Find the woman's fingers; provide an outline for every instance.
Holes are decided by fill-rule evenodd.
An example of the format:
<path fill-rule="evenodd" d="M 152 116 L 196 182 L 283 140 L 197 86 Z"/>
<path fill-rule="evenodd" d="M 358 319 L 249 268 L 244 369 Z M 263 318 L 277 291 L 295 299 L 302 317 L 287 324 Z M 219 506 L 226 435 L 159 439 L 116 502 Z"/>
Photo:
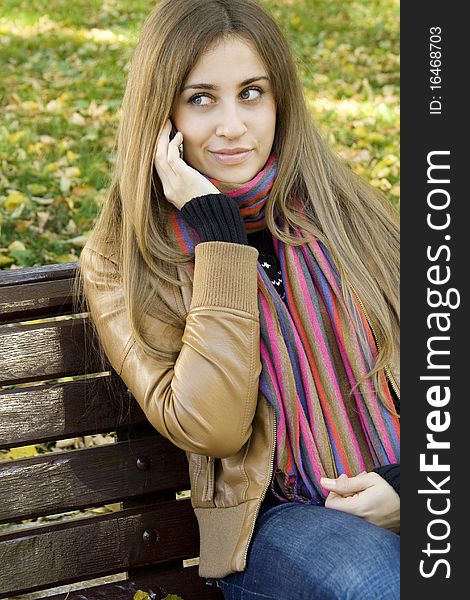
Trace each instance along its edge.
<path fill-rule="evenodd" d="M 155 154 L 155 162 L 157 167 L 164 166 L 165 159 L 167 159 L 168 151 L 168 141 L 169 135 L 171 131 L 171 123 L 169 119 L 168 119 L 163 126 L 162 131 L 158 139 Z"/>
<path fill-rule="evenodd" d="M 328 490 L 342 496 L 349 496 L 362 491 L 370 486 L 374 485 L 376 473 L 366 473 L 364 472 L 356 476 L 349 478 L 340 476 L 338 479 L 332 479 L 322 478 L 320 482 L 323 487 Z"/>
<path fill-rule="evenodd" d="M 181 159 L 179 149 L 179 147 L 183 140 L 183 136 L 182 133 L 178 131 L 172 140 L 168 143 L 168 151 L 167 153 L 169 166 L 175 171 L 177 171 L 178 163 Z"/>
<path fill-rule="evenodd" d="M 165 123 L 160 136 L 158 139 L 155 154 L 155 164 L 158 170 L 159 168 L 165 171 L 170 165 L 173 169 L 177 164 L 177 162 L 180 158 L 179 147 L 183 141 L 183 137 L 182 133 L 178 131 L 170 141 L 170 136 L 172 128 L 171 121 L 168 119 Z"/>
<path fill-rule="evenodd" d="M 376 525 L 384 527 L 393 531 L 399 531 L 400 525 L 400 499 L 398 495 L 388 483 L 376 473 L 371 473 L 367 474 L 374 477 L 367 478 L 374 483 L 351 496 L 344 496 L 337 493 L 331 492 L 325 500 L 325 507 L 350 513 L 362 518 Z"/>
<path fill-rule="evenodd" d="M 344 512 L 348 512 L 359 516 L 361 501 L 360 497 L 361 493 L 348 496 L 344 496 L 337 494 L 331 491 L 325 501 L 325 507 L 343 511 Z"/>
<path fill-rule="evenodd" d="M 155 167 L 162 184 L 164 194 L 168 201 L 174 205 L 177 209 L 181 210 L 182 206 L 197 194 L 192 192 L 192 187 L 190 183 L 192 171 L 180 157 L 179 147 L 183 140 L 183 135 L 179 130 L 171 140 L 170 136 L 172 129 L 172 122 L 168 119 L 165 124 L 158 140 L 155 155 Z M 197 174 L 203 179 L 202 175 Z"/>

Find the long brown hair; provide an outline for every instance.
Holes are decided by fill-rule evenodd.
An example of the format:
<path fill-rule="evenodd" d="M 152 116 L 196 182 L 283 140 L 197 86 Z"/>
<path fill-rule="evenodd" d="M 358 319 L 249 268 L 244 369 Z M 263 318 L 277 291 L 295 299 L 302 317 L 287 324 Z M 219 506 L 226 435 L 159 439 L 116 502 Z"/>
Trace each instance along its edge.
<path fill-rule="evenodd" d="M 116 164 L 106 199 L 90 240 L 93 246 L 111 244 L 117 257 L 127 308 L 134 336 L 147 352 L 156 356 L 167 356 L 155 340 L 144 335 L 144 316 L 158 310 L 159 317 L 174 322 L 182 319 L 170 306 L 158 303 L 159 291 L 164 286 L 182 286 L 175 267 L 193 260 L 178 249 L 168 226 L 168 218 L 171 207 L 164 195 L 160 181 L 152 165 L 158 137 L 193 67 L 209 46 L 227 36 L 235 36 L 252 44 L 267 69 L 277 108 L 277 121 L 273 149 L 278 159 L 278 173 L 266 207 L 267 225 L 272 234 L 286 243 L 299 244 L 299 239 L 277 229 L 273 210 L 278 210 L 290 225 L 315 236 L 325 244 L 339 268 L 345 295 L 353 287 L 366 309 L 380 348 L 378 360 L 371 374 L 378 373 L 390 360 L 399 341 L 399 240 L 398 215 L 386 198 L 345 166 L 330 150 L 317 132 L 306 104 L 294 57 L 287 41 L 273 17 L 254 0 L 165 0 L 157 5 L 144 24 L 128 75 L 118 136 Z M 294 209 L 294 196 L 301 200 L 302 211 Z"/>

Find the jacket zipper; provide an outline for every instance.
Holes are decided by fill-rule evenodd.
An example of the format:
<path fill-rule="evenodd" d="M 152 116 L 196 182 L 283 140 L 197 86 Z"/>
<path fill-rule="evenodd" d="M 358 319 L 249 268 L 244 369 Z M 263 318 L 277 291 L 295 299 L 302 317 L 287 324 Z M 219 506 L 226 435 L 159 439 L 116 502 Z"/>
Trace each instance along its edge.
<path fill-rule="evenodd" d="M 380 346 L 375 332 L 364 305 L 352 284 L 349 284 L 357 299 L 363 311 L 365 317 L 368 323 L 374 338 L 377 349 L 380 353 Z M 385 373 L 399 401 L 400 401 L 400 394 L 398 388 L 388 365 L 384 366 Z"/>
<path fill-rule="evenodd" d="M 202 496 L 202 501 L 213 501 L 214 491 L 214 457 L 208 457 L 207 466 L 206 479 Z"/>
<path fill-rule="evenodd" d="M 268 484 L 260 498 L 256 508 L 255 516 L 253 520 L 245 551 L 244 556 L 245 565 L 247 561 L 247 556 L 249 547 L 253 534 L 256 522 L 260 507 L 266 495 L 268 489 L 270 485 L 274 467 L 274 460 L 276 445 L 276 417 L 273 408 L 272 413 L 274 416 L 273 420 L 274 440 L 272 451 Z"/>

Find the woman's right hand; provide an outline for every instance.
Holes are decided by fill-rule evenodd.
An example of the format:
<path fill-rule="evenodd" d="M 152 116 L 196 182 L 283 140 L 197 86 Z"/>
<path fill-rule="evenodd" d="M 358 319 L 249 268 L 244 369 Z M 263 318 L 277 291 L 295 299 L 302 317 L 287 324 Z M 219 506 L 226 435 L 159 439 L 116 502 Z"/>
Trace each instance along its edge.
<path fill-rule="evenodd" d="M 172 127 L 171 121 L 167 119 L 157 143 L 155 158 L 155 168 L 161 180 L 165 197 L 179 210 L 193 198 L 209 194 L 219 194 L 219 190 L 199 172 L 191 167 L 180 157 L 179 148 L 183 141 L 183 135 L 179 130 L 171 141 L 169 138 Z"/>
<path fill-rule="evenodd" d="M 361 517 L 374 524 L 396 532 L 400 532 L 400 498 L 391 485 L 376 472 L 363 473 L 349 478 L 344 474 L 340 475 L 337 479 L 321 479 L 321 485 L 330 492 L 325 501 L 325 507 L 346 512 Z"/>

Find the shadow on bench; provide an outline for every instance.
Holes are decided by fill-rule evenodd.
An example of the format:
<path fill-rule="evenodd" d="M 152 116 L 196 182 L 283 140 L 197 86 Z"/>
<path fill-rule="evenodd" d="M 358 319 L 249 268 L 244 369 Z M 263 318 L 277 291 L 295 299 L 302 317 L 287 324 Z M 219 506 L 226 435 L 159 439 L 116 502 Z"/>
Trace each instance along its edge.
<path fill-rule="evenodd" d="M 117 431 L 117 443 L 96 447 L 42 454 L 29 458 L 0 462 L 0 523 L 19 524 L 1 529 L 0 542 L 0 599 L 125 572 L 129 579 L 51 596 L 45 591 L 39 596 L 65 600 L 132 599 L 138 589 L 151 593 L 149 597 L 158 600 L 175 593 L 186 600 L 222 599 L 221 591 L 206 585 L 197 572 L 199 545 L 198 527 L 188 498 L 177 500 L 177 493 L 190 487 L 185 453 L 158 434 L 147 422 L 136 402 L 128 398 L 127 391 L 115 373 L 104 371 L 90 344 L 91 328 L 86 315 L 73 315 L 72 288 L 76 264 L 65 264 L 0 272 L 0 450 L 99 433 Z M 49 524 L 24 523 L 25 520 L 121 502 L 123 510 L 96 516 L 86 516 L 82 513 L 61 521 L 44 521 Z M 56 381 L 73 375 L 74 381 Z M 105 384 L 108 377 L 114 387 Z"/>

